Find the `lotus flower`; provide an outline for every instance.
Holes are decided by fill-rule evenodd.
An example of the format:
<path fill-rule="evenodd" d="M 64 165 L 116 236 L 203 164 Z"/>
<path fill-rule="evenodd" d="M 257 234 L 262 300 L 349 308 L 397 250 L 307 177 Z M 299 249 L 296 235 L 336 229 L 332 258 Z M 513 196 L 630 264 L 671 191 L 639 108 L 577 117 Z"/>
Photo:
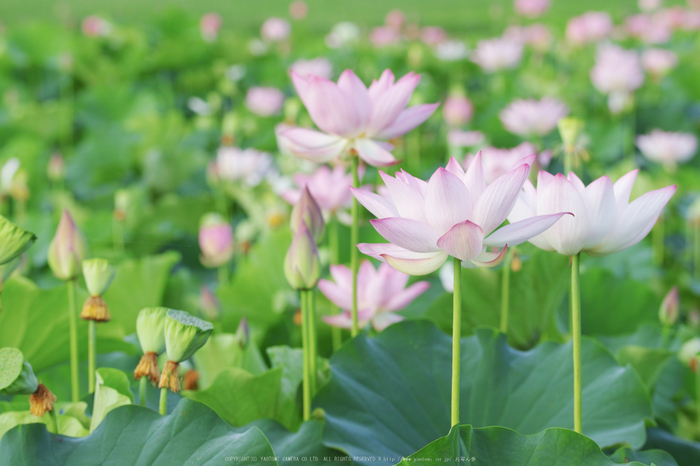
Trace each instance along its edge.
<path fill-rule="evenodd" d="M 88 37 L 92 37 L 105 36 L 109 34 L 112 28 L 111 23 L 104 19 L 96 15 L 92 15 L 85 18 L 81 24 L 81 28 L 84 35 Z"/>
<path fill-rule="evenodd" d="M 581 44 L 599 41 L 609 36 L 613 30 L 613 25 L 611 17 L 608 13 L 600 12 L 587 12 L 580 16 L 571 19 L 568 23 L 566 29 L 566 35 L 568 40 L 574 43 Z"/>
<path fill-rule="evenodd" d="M 517 245 L 549 228 L 565 213 L 561 212 L 526 220 L 497 229 L 509 214 L 528 175 L 534 155 L 522 160 L 520 164 L 487 186 L 481 163 L 481 153 L 477 155 L 466 173 L 455 159 L 451 159 L 446 168 L 439 168 L 427 183 L 401 171 L 394 177 L 379 172 L 388 187 L 391 199 L 353 188 L 353 195 L 378 218 L 370 221 L 377 231 L 391 243 L 357 245 L 361 252 L 388 263 L 399 271 L 413 275 L 424 275 L 436 270 L 451 256 L 458 258 L 467 267 L 492 267 L 502 263 L 508 245 Z M 499 252 L 486 252 L 487 246 L 504 248 Z"/>
<path fill-rule="evenodd" d="M 663 300 L 659 310 L 659 319 L 663 326 L 670 326 L 674 324 L 678 318 L 680 303 L 678 288 L 675 285 L 666 295 Z"/>
<path fill-rule="evenodd" d="M 346 172 L 345 167 L 338 165 L 331 170 L 328 166 L 322 165 L 311 175 L 306 175 L 298 173 L 293 176 L 298 189 L 290 189 L 281 193 L 282 198 L 291 204 L 296 204 L 301 196 L 302 190 L 307 187 L 313 197 L 317 202 L 322 211 L 328 214 L 336 214 L 342 209 L 351 207 L 352 201 L 352 194 L 349 187 L 352 185 L 352 175 Z"/>
<path fill-rule="evenodd" d="M 642 85 L 644 80 L 644 76 L 639 57 L 636 52 L 623 49 L 617 46 L 608 44 L 599 48 L 596 57 L 596 62 L 590 74 L 594 86 L 601 92 L 605 94 L 618 93 L 628 93 L 633 91 Z"/>
<path fill-rule="evenodd" d="M 332 76 L 332 64 L 328 59 L 321 57 L 308 60 L 298 60 L 292 64 L 290 69 L 294 71 L 299 75 L 305 78 L 311 75 L 317 76 L 328 79 Z"/>
<path fill-rule="evenodd" d="M 341 74 L 337 84 L 317 76 L 302 77 L 292 70 L 291 75 L 295 88 L 314 122 L 322 132 L 304 128 L 292 128 L 280 131 L 277 137 L 289 140 L 285 144 L 294 154 L 318 163 L 327 162 L 352 149 L 366 162 L 374 166 L 388 166 L 398 162 L 389 151 L 394 146 L 381 141 L 401 136 L 426 120 L 439 104 L 426 104 L 405 108 L 421 77 L 411 72 L 395 82 L 393 73 L 386 69 L 378 81 L 374 81 L 368 89 L 350 69 Z"/>
<path fill-rule="evenodd" d="M 650 134 L 637 136 L 636 143 L 643 155 L 651 160 L 662 163 L 668 167 L 672 167 L 679 163 L 687 162 L 694 156 L 697 149 L 697 139 L 693 134 L 677 132 L 666 132 L 657 129 L 652 131 Z"/>
<path fill-rule="evenodd" d="M 447 139 L 449 145 L 457 147 L 472 147 L 483 143 L 485 139 L 484 134 L 478 131 L 461 131 L 457 129 L 453 129 L 448 132 Z"/>
<path fill-rule="evenodd" d="M 506 130 L 512 133 L 527 137 L 535 135 L 542 136 L 552 131 L 557 125 L 558 121 L 567 115 L 569 111 L 566 105 L 558 100 L 548 97 L 546 97 L 539 101 L 532 99 L 525 100 L 521 99 L 514 101 L 500 113 L 500 118 Z"/>
<path fill-rule="evenodd" d="M 373 29 L 370 35 L 369 39 L 373 46 L 380 48 L 395 44 L 400 41 L 401 37 L 397 30 L 387 26 L 381 26 Z"/>
<path fill-rule="evenodd" d="M 434 47 L 434 53 L 437 58 L 443 61 L 450 62 L 459 61 L 465 59 L 469 53 L 466 45 L 464 42 L 457 40 L 447 40 L 442 42 L 441 42 Z"/>
<path fill-rule="evenodd" d="M 531 18 L 535 18 L 540 16 L 550 8 L 551 4 L 551 0 L 515 0 L 515 11 L 519 14 Z"/>
<path fill-rule="evenodd" d="M 672 32 L 672 27 L 662 18 L 657 15 L 638 14 L 628 17 L 625 22 L 625 30 L 630 36 L 638 38 L 647 43 L 652 44 L 658 44 L 667 42 L 671 38 Z"/>
<path fill-rule="evenodd" d="M 674 52 L 667 50 L 655 48 L 644 50 L 641 57 L 643 68 L 658 79 L 664 76 L 671 70 L 677 66 L 678 62 L 677 56 Z"/>
<path fill-rule="evenodd" d="M 473 112 L 473 106 L 471 102 L 467 97 L 461 96 L 451 96 L 447 98 L 443 107 L 443 116 L 447 124 L 454 127 L 463 125 L 471 119 Z"/>
<path fill-rule="evenodd" d="M 504 32 L 503 37 L 525 45 L 530 45 L 535 49 L 542 52 L 546 51 L 549 47 L 552 41 L 552 35 L 548 28 L 542 24 L 533 24 L 529 26 L 524 26 L 510 25 Z"/>
<path fill-rule="evenodd" d="M 529 142 L 524 142 L 519 145 L 510 149 L 491 147 L 487 147 L 482 150 L 482 158 L 481 158 L 484 174 L 484 178 L 487 184 L 494 181 L 508 172 L 521 163 L 524 158 L 537 152 L 535 146 Z M 540 167 L 546 167 L 552 154 L 546 151 L 536 156 L 536 161 Z M 466 157 L 462 164 L 465 170 L 469 168 L 476 157 L 470 154 Z"/>
<path fill-rule="evenodd" d="M 201 222 L 199 233 L 199 243 L 202 254 L 200 261 L 207 267 L 218 267 L 224 265 L 233 257 L 234 251 L 234 244 L 233 231 L 231 225 L 220 215 L 215 213 L 211 213 L 204 216 Z"/>
<path fill-rule="evenodd" d="M 479 41 L 476 48 L 473 53 L 471 60 L 478 65 L 485 71 L 489 73 L 505 69 L 515 68 L 519 63 L 522 57 L 523 47 L 522 43 L 506 38 L 496 38 L 492 39 L 484 40 Z"/>
<path fill-rule="evenodd" d="M 316 286 L 320 277 L 321 271 L 317 245 L 312 234 L 303 221 L 294 235 L 292 242 L 285 257 L 284 264 L 284 271 L 286 279 L 292 288 L 299 290 L 309 290 Z"/>
<path fill-rule="evenodd" d="M 302 19 L 306 17 L 308 13 L 308 5 L 302 0 L 296 0 L 291 3 L 289 9 L 290 16 L 295 19 L 298 20 Z"/>
<path fill-rule="evenodd" d="M 273 17 L 266 20 L 261 27 L 261 35 L 263 39 L 269 42 L 280 42 L 287 39 L 291 30 L 291 26 L 287 20 L 280 18 Z"/>
<path fill-rule="evenodd" d="M 394 323 L 401 321 L 403 317 L 395 313 L 404 308 L 431 286 L 425 281 L 418 282 L 406 288 L 409 276 L 392 268 L 389 264 L 382 263 L 377 271 L 370 261 L 364 260 L 359 268 L 357 277 L 358 283 L 358 316 L 360 328 L 365 327 L 369 321 L 375 329 L 379 331 Z M 341 265 L 330 265 L 330 271 L 334 281 L 324 279 L 319 281 L 318 286 L 321 292 L 332 302 L 345 312 L 336 315 L 323 317 L 324 321 L 330 325 L 342 328 L 352 328 L 352 322 L 351 310 L 352 306 L 352 272 L 348 267 Z"/>
<path fill-rule="evenodd" d="M 400 10 L 396 9 L 388 12 L 385 18 L 385 25 L 394 29 L 399 30 L 401 29 L 405 22 L 405 14 Z"/>
<path fill-rule="evenodd" d="M 322 236 L 325 224 L 321 209 L 307 187 L 304 187 L 298 200 L 293 207 L 290 217 L 290 227 L 293 234 L 297 232 L 302 225 L 308 228 L 315 240 L 319 241 Z"/>
<path fill-rule="evenodd" d="M 426 44 L 430 46 L 435 46 L 439 44 L 447 39 L 447 35 L 443 28 L 433 26 L 429 26 L 422 29 L 420 33 L 420 39 Z"/>
<path fill-rule="evenodd" d="M 284 101 L 284 94 L 278 89 L 270 87 L 254 87 L 247 92 L 245 101 L 246 105 L 251 111 L 257 115 L 265 117 L 277 114 L 282 108 Z"/>
<path fill-rule="evenodd" d="M 340 48 L 356 42 L 360 34 L 360 29 L 355 23 L 345 21 L 334 25 L 330 32 L 326 37 L 325 41 L 327 46 L 334 49 Z"/>
<path fill-rule="evenodd" d="M 606 175 L 585 186 L 572 171 L 566 176 L 559 174 L 555 176 L 543 171 L 539 172 L 537 190 L 529 181 L 525 182 L 524 189 L 507 219 L 512 222 L 521 222 L 534 216 L 541 216 L 564 210 L 573 213 L 573 217 L 566 217 L 542 234 L 531 238 L 530 242 L 541 249 L 571 256 L 583 251 L 595 256 L 609 255 L 632 246 L 644 238 L 649 232 L 676 189 L 675 185 L 649 192 L 629 203 L 629 199 L 638 171 L 634 169 L 619 179 L 614 185 Z"/>
<path fill-rule="evenodd" d="M 78 228 L 68 210 L 64 210 L 59 223 L 56 233 L 49 246 L 48 257 L 48 263 L 52 271 L 57 278 L 64 280 L 73 279 L 79 275 L 82 267 L 82 262 L 87 255 L 87 243 L 82 231 Z"/>
<path fill-rule="evenodd" d="M 208 13 L 203 15 L 200 21 L 200 32 L 204 40 L 208 42 L 212 42 L 215 41 L 218 35 L 218 32 L 222 24 L 222 20 L 220 16 L 216 13 Z"/>
<path fill-rule="evenodd" d="M 255 186 L 259 184 L 270 170 L 272 166 L 272 158 L 269 154 L 252 149 L 241 149 L 234 147 L 222 147 L 218 149 L 216 161 L 214 166 L 216 175 L 221 179 L 232 182 L 242 180 L 251 186 Z"/>

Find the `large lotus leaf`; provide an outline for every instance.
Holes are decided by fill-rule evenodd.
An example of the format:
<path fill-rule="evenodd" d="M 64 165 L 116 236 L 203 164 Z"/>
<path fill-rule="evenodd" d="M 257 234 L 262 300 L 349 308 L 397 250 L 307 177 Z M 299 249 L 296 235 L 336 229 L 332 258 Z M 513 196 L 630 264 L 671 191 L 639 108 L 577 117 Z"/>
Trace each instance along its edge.
<path fill-rule="evenodd" d="M 96 375 L 97 383 L 94 398 L 92 413 L 92 419 L 90 427 L 90 432 L 94 431 L 100 424 L 109 412 L 121 406 L 133 403 L 133 394 L 130 389 L 130 384 L 129 379 L 126 374 L 117 369 L 109 368 L 97 368 Z"/>
<path fill-rule="evenodd" d="M 235 465 L 276 465 L 271 445 L 259 429 L 253 428 L 241 433 L 236 432 L 207 407 L 194 401 L 183 399 L 172 414 L 163 417 L 150 409 L 137 406 L 123 406 L 109 413 L 100 426 L 88 436 L 79 439 L 50 435 L 42 425 L 19 426 L 8 432 L 0 442 L 0 464 L 19 466 L 33 466 L 38 464 L 50 466 L 74 466 L 106 464 L 126 464 L 136 466 L 225 464 L 227 457 L 236 458 Z"/>
<path fill-rule="evenodd" d="M 56 403 L 53 408 L 57 410 L 57 421 L 59 434 L 72 437 L 81 437 L 89 434 L 89 419 L 85 413 L 88 404 L 82 402 L 76 403 Z M 28 402 L 20 403 L 17 410 L 8 410 L 4 412 L 0 408 L 0 440 L 5 433 L 17 425 L 28 424 L 45 424 L 49 430 L 52 425 L 50 418 L 51 414 L 47 412 L 40 418 L 30 414 Z"/>
<path fill-rule="evenodd" d="M 36 240 L 36 236 L 32 233 L 26 231 L 11 222 L 3 216 L 0 215 L 0 264 L 5 264 L 21 254 L 29 248 Z"/>
<path fill-rule="evenodd" d="M 331 381 L 316 395 L 314 406 L 325 409 L 327 422 L 325 440 L 327 445 L 343 450 L 353 456 L 406 456 L 447 433 L 450 423 L 451 338 L 426 321 L 396 323 L 373 339 L 362 335 L 345 344 L 331 359 Z M 518 351 L 508 346 L 504 335 L 488 329 L 479 329 L 474 336 L 462 339 L 460 420 L 478 427 L 505 426 L 526 435 L 538 433 L 549 427 L 573 428 L 573 381 L 571 344 L 544 343 L 527 352 Z M 632 369 L 620 367 L 609 352 L 594 340 L 584 339 L 582 345 L 583 413 L 583 433 L 604 447 L 626 442 L 636 448 L 645 441 L 645 420 L 651 417 L 650 400 L 645 388 Z"/>
<path fill-rule="evenodd" d="M 475 428 L 470 425 L 462 425 L 457 428 L 453 428 L 448 435 L 433 442 L 405 459 L 395 458 L 402 465 L 420 463 L 453 465 L 476 464 L 483 464 L 491 466 L 553 466 L 566 465 L 611 466 L 619 464 L 670 466 L 676 466 L 676 463 L 668 453 L 658 450 L 643 452 L 631 451 L 634 456 L 630 459 L 629 451 L 619 450 L 609 459 L 595 442 L 588 438 L 571 430 L 556 428 L 547 429 L 539 433 L 527 436 L 506 428 L 498 427 Z"/>
<path fill-rule="evenodd" d="M 200 389 L 205 389 L 211 385 L 219 374 L 227 368 L 240 368 L 254 375 L 260 374 L 268 369 L 256 344 L 251 341 L 242 346 L 235 334 L 221 333 L 212 335 L 203 347 L 194 354 L 193 359 L 199 375 L 198 384 Z"/>
<path fill-rule="evenodd" d="M 668 452 L 673 456 L 680 466 L 697 466 L 700 462 L 700 443 L 677 437 L 668 432 L 658 428 L 649 428 L 647 434 L 647 442 L 644 448 L 654 448 L 661 449 Z"/>

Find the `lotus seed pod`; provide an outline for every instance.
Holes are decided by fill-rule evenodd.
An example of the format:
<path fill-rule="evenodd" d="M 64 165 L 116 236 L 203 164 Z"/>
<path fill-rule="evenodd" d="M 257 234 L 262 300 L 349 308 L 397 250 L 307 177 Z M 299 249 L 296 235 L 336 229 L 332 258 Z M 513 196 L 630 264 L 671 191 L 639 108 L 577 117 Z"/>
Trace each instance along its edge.
<path fill-rule="evenodd" d="M 91 296 L 102 296 L 106 291 L 110 285 L 116 273 L 116 268 L 109 264 L 108 260 L 95 258 L 95 259 L 84 260 L 82 264 L 83 268 L 83 273 L 88 291 L 90 292 Z"/>
<path fill-rule="evenodd" d="M 162 354 L 165 350 L 165 335 L 164 333 L 166 316 L 168 309 L 163 307 L 151 307 L 142 309 L 139 313 L 136 324 L 136 330 L 140 345 L 144 354 L 150 352 L 157 354 Z"/>
<path fill-rule="evenodd" d="M 26 231 L 11 222 L 4 217 L 0 215 L 0 264 L 6 264 L 19 256 L 31 246 L 37 238 L 34 234 Z"/>
<path fill-rule="evenodd" d="M 38 382 L 29 363 L 24 358 L 21 351 L 18 348 L 0 348 L 0 395 L 4 395 L 9 396 L 22 394 L 27 395 L 34 393 L 38 387 Z"/>
<path fill-rule="evenodd" d="M 292 288 L 303 290 L 311 289 L 317 284 L 320 277 L 320 261 L 316 244 L 313 237 L 303 221 L 293 239 L 289 249 L 285 258 L 284 267 L 285 276 L 287 280 Z"/>
<path fill-rule="evenodd" d="M 186 312 L 174 310 L 168 310 L 165 322 L 165 338 L 166 350 L 169 360 L 179 363 L 188 359 L 200 348 L 205 344 L 213 330 L 213 324 L 193 316 Z"/>
<path fill-rule="evenodd" d="M 316 241 L 320 240 L 324 227 L 324 221 L 321 209 L 307 187 L 303 188 L 300 198 L 293 208 L 290 217 L 290 225 L 292 233 L 296 233 L 304 222 Z"/>
<path fill-rule="evenodd" d="M 557 126 L 564 145 L 569 150 L 575 146 L 576 140 L 583 128 L 584 124 L 583 120 L 573 117 L 566 117 L 559 120 Z"/>
<path fill-rule="evenodd" d="M 72 279 L 78 276 L 81 270 L 82 262 L 87 254 L 87 244 L 83 234 L 76 225 L 68 210 L 64 210 L 55 235 L 49 246 L 48 257 L 49 266 L 56 277 L 63 280 L 67 280 Z"/>

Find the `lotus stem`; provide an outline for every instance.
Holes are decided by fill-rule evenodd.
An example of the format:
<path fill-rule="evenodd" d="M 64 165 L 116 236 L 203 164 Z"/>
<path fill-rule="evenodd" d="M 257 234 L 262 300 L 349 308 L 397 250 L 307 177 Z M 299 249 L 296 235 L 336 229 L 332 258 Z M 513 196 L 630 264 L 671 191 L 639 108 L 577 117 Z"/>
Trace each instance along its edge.
<path fill-rule="evenodd" d="M 652 255 L 653 263 L 659 267 L 663 266 L 664 259 L 665 237 L 664 239 L 665 231 L 664 219 L 663 215 L 664 214 L 660 215 L 656 224 L 652 231 Z"/>
<path fill-rule="evenodd" d="M 161 415 L 165 415 L 167 411 L 167 396 L 168 388 L 166 387 L 161 388 L 161 389 L 159 405 L 159 412 Z"/>
<path fill-rule="evenodd" d="M 694 226 L 693 252 L 693 273 L 695 279 L 700 279 L 700 222 Z"/>
<path fill-rule="evenodd" d="M 77 331 L 76 300 L 76 288 L 75 279 L 67 279 L 68 297 L 69 336 L 70 340 L 70 357 L 71 379 L 71 398 L 72 402 L 79 402 L 79 385 L 78 362 L 78 342 Z"/>
<path fill-rule="evenodd" d="M 57 417 L 56 410 L 57 409 L 52 409 L 50 412 L 50 422 L 51 428 L 55 434 L 59 434 Z"/>
<path fill-rule="evenodd" d="M 357 335 L 359 331 L 358 311 L 357 278 L 359 261 L 357 245 L 359 241 L 359 204 L 356 198 L 353 197 L 352 209 L 351 248 L 352 291 L 352 308 L 351 312 L 352 318 L 352 326 L 351 333 L 353 337 Z M 353 188 L 359 188 L 359 176 L 358 172 L 359 160 L 359 156 L 353 154 L 352 162 Z"/>
<path fill-rule="evenodd" d="M 460 370 L 461 330 L 461 261 L 454 257 L 454 280 L 453 303 L 453 324 L 452 347 L 452 376 L 451 399 L 451 426 L 459 425 Z"/>
<path fill-rule="evenodd" d="M 96 320 L 88 320 L 88 375 L 89 393 L 94 393 L 96 381 L 95 377 L 96 365 Z"/>
<path fill-rule="evenodd" d="M 222 264 L 218 269 L 218 277 L 219 287 L 225 286 L 229 281 L 229 277 L 228 264 Z"/>
<path fill-rule="evenodd" d="M 305 291 L 307 295 L 306 299 L 308 322 L 309 354 L 309 366 L 311 390 L 311 396 L 315 395 L 317 388 L 316 383 L 317 341 L 316 334 L 315 311 L 315 298 L 313 289 Z"/>
<path fill-rule="evenodd" d="M 301 309 L 302 321 L 301 325 L 302 331 L 303 368 L 303 420 L 306 421 L 310 419 L 311 389 L 310 362 L 309 334 L 308 321 L 308 314 L 307 295 L 305 291 L 301 290 L 300 294 L 301 302 Z"/>
<path fill-rule="evenodd" d="M 139 405 L 145 407 L 146 405 L 147 387 L 147 377 L 141 377 L 139 383 Z"/>
<path fill-rule="evenodd" d="M 508 331 L 509 306 L 510 302 L 509 296 L 510 286 L 511 263 L 513 255 L 513 251 L 506 251 L 506 255 L 504 265 L 502 272 L 503 275 L 502 280 L 502 294 L 501 307 L 500 330 L 503 333 L 507 335 Z"/>
<path fill-rule="evenodd" d="M 124 221 L 118 218 L 114 218 L 112 223 L 113 225 L 112 232 L 113 230 L 113 240 L 114 248 L 120 253 L 124 251 L 125 240 L 124 235 L 125 237 L 124 228 Z"/>
<path fill-rule="evenodd" d="M 331 221 L 329 225 L 329 232 L 328 241 L 330 253 L 330 261 L 332 265 L 339 264 L 339 230 L 338 225 L 339 221 L 336 215 Z M 342 344 L 342 337 L 341 328 L 333 326 L 331 328 L 332 344 L 333 352 L 337 351 Z M 340 313 L 340 309 L 336 307 L 336 311 Z"/>
<path fill-rule="evenodd" d="M 573 342 L 573 358 L 574 380 L 574 430 L 578 433 L 582 433 L 582 393 L 581 370 L 581 311 L 580 288 L 580 252 L 578 254 L 571 256 L 571 330 Z"/>

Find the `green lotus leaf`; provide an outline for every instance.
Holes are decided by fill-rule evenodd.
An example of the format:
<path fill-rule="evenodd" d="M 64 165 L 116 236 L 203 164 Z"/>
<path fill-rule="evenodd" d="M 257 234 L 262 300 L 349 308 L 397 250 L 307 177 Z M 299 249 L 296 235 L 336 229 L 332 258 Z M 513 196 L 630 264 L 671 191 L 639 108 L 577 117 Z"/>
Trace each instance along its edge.
<path fill-rule="evenodd" d="M 4 264 L 13 260 L 27 250 L 36 240 L 36 236 L 32 233 L 26 231 L 14 224 L 4 217 L 0 215 L 0 264 Z"/>
<path fill-rule="evenodd" d="M 29 395 L 35 392 L 38 387 L 38 382 L 30 364 L 24 358 L 22 353 L 19 349 L 13 348 L 0 348 L 0 395 Z"/>

